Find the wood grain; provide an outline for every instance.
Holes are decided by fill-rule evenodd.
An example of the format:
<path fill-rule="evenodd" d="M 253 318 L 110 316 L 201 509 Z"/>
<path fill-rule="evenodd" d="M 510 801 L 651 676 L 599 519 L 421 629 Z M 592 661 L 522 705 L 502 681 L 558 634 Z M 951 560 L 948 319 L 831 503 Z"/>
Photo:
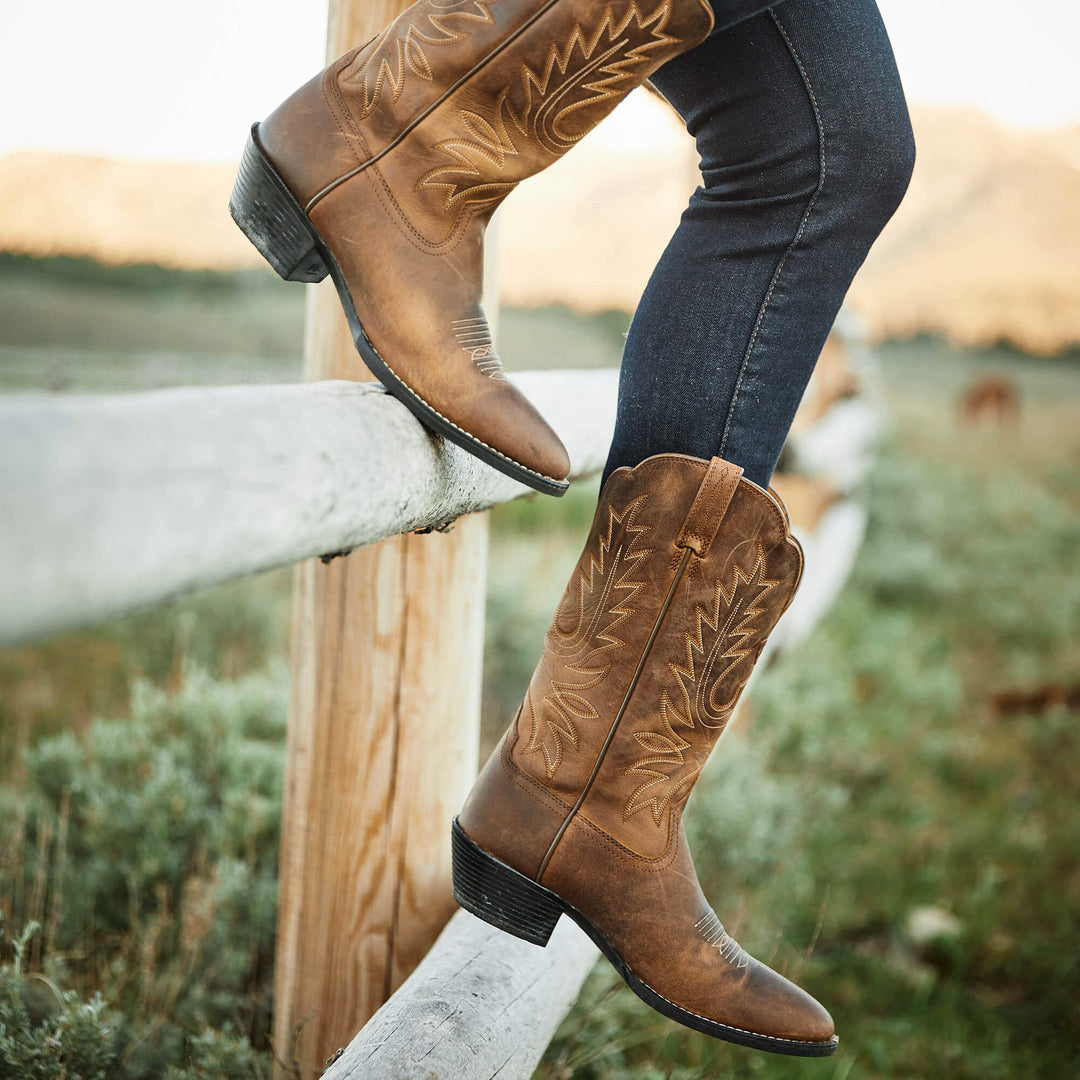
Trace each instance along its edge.
<path fill-rule="evenodd" d="M 298 1057 L 303 1077 L 315 1076 L 326 1058 L 353 1035 L 420 961 L 453 910 L 449 881 L 449 823 L 468 791 L 476 769 L 487 537 L 485 517 L 475 514 L 461 521 L 450 535 L 394 537 L 328 565 L 310 561 L 298 567 L 295 578 L 293 684 L 282 848 L 280 917 L 276 969 L 275 1044 L 281 1049 L 307 1016 Z"/>
<path fill-rule="evenodd" d="M 458 912 L 415 972 L 351 1042 L 342 1057 L 327 1070 L 326 1080 L 492 1080 L 529 1080 L 560 1022 L 573 1004 L 584 979 L 599 954 L 585 934 L 568 918 L 561 919 L 547 947 L 542 949 L 494 929 L 465 912 Z"/>

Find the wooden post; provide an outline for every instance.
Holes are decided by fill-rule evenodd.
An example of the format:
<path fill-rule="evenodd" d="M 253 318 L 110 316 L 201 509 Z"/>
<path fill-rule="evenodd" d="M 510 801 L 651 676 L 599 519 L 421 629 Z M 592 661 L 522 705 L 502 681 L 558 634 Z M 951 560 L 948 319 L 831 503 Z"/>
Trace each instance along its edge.
<path fill-rule="evenodd" d="M 324 565 L 316 559 L 297 567 L 294 588 L 292 691 L 280 875 L 281 887 L 276 967 L 274 1039 L 278 1059 L 297 1059 L 303 1080 L 318 1076 L 328 1056 L 345 1045 L 423 958 L 454 909 L 450 888 L 450 823 L 476 775 L 487 545 L 487 515 L 477 514 L 459 520 L 449 534 L 396 536 Z M 305 366 L 308 379 L 370 379 L 358 356 L 331 285 L 314 286 L 309 297 Z M 371 37 L 409 4 L 402 0 L 331 0 L 327 53 L 332 57 Z"/>

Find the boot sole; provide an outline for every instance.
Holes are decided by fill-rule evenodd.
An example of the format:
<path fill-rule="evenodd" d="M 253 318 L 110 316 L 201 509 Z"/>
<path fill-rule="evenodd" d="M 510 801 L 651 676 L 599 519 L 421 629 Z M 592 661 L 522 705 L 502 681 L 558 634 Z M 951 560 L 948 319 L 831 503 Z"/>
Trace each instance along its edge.
<path fill-rule="evenodd" d="M 284 281 L 320 282 L 329 274 L 333 280 L 358 352 L 373 375 L 426 426 L 504 474 L 533 489 L 558 498 L 569 488 L 569 482 L 548 477 L 519 463 L 461 429 L 422 399 L 411 387 L 401 380 L 378 354 L 359 319 L 343 275 L 329 247 L 259 145 L 256 122 L 251 129 L 229 203 L 231 217 L 263 257 Z"/>
<path fill-rule="evenodd" d="M 458 904 L 489 924 L 538 946 L 546 946 L 561 915 L 565 914 L 574 920 L 596 945 L 634 993 L 654 1010 L 685 1026 L 715 1038 L 751 1048 L 790 1056 L 823 1057 L 833 1054 L 839 1045 L 836 1036 L 826 1042 L 789 1040 L 725 1025 L 681 1008 L 638 979 L 596 926 L 584 915 L 553 892 L 492 856 L 468 838 L 455 818 L 452 829 L 453 895 Z"/>

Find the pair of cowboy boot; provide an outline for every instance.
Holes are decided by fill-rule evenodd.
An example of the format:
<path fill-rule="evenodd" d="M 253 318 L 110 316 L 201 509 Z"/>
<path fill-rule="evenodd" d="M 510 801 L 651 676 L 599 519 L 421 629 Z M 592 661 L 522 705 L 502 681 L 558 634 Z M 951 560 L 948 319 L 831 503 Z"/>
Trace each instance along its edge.
<path fill-rule="evenodd" d="M 519 182 L 554 163 L 663 63 L 701 42 L 713 27 L 712 10 L 704 0 L 419 0 L 376 37 L 336 60 L 252 129 L 229 206 L 235 221 L 278 273 L 287 280 L 314 282 L 332 276 L 360 356 L 371 372 L 427 426 L 534 490 L 560 496 L 568 487 L 569 457 L 558 435 L 503 373 L 482 304 L 484 231 L 494 211 Z"/>
<path fill-rule="evenodd" d="M 700 889 L 681 825 L 682 811 L 707 756 L 725 727 L 769 632 L 794 595 L 803 561 L 779 499 L 750 482 L 732 464 L 667 454 L 612 474 L 602 493 L 590 537 L 546 639 L 544 652 L 518 715 L 453 825 L 454 893 L 466 909 L 519 937 L 544 945 L 562 913 L 578 921 L 638 995 L 666 1016 L 718 1038 L 780 1053 L 822 1057 L 837 1048 L 831 1018 L 816 1001 L 744 952 L 725 930 Z M 567 487 L 569 460 L 559 437 L 504 375 L 481 304 L 483 229 L 515 184 L 557 160 L 661 64 L 704 40 L 713 24 L 706 0 L 420 0 L 375 38 L 335 61 L 251 131 L 229 209 L 240 226 L 283 279 L 309 282 L 332 276 L 364 364 L 423 422 L 495 467 L 536 490 L 560 496 Z"/>

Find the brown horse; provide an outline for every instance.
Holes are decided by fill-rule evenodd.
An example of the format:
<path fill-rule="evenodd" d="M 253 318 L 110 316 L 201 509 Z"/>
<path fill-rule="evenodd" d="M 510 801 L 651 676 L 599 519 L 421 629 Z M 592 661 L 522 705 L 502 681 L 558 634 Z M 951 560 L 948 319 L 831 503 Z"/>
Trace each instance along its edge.
<path fill-rule="evenodd" d="M 977 424 L 984 418 L 993 420 L 1000 424 L 1007 422 L 1017 423 L 1020 416 L 1020 400 L 1018 388 L 1013 380 L 998 375 L 985 375 L 972 382 L 958 401 L 958 411 L 961 419 L 968 424 Z"/>

